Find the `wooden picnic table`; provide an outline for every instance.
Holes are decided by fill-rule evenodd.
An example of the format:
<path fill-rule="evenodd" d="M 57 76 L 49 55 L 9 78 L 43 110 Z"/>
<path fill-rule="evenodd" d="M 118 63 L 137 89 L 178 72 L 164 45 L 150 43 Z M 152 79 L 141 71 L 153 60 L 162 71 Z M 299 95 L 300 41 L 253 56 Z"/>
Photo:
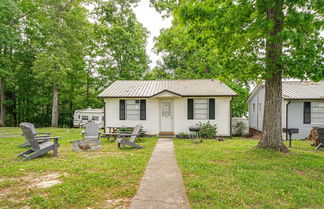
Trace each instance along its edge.
<path fill-rule="evenodd" d="M 114 138 L 115 141 L 117 137 L 120 132 L 118 132 L 118 129 L 133 129 L 134 127 L 119 126 L 115 126 L 113 127 L 105 127 L 105 130 L 108 129 L 108 132 L 106 133 L 102 133 L 101 136 L 103 138 L 107 138 L 108 140 L 108 142 L 111 137 Z"/>

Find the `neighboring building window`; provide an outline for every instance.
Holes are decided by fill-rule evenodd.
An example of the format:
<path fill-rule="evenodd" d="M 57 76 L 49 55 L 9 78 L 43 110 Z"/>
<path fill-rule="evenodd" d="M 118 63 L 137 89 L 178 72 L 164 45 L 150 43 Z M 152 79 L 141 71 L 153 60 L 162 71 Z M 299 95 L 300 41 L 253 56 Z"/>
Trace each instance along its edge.
<path fill-rule="evenodd" d="M 140 120 L 140 100 L 126 100 L 126 119 L 129 120 Z"/>
<path fill-rule="evenodd" d="M 255 113 L 255 103 L 253 103 L 252 108 L 253 113 Z"/>
<path fill-rule="evenodd" d="M 193 107 L 194 113 L 194 119 L 208 119 L 208 99 L 194 99 L 193 105 L 194 109 Z"/>
<path fill-rule="evenodd" d="M 99 121 L 99 116 L 92 116 L 92 120 L 95 121 Z"/>
<path fill-rule="evenodd" d="M 304 124 L 310 124 L 311 122 L 311 103 L 309 102 L 304 102 Z"/>
<path fill-rule="evenodd" d="M 82 118 L 81 116 L 82 120 L 88 120 L 88 116 L 82 116 Z"/>
<path fill-rule="evenodd" d="M 80 119 L 80 115 L 78 115 L 78 119 Z"/>
<path fill-rule="evenodd" d="M 324 124 L 324 102 L 312 102 L 311 105 L 311 122 L 314 124 Z"/>

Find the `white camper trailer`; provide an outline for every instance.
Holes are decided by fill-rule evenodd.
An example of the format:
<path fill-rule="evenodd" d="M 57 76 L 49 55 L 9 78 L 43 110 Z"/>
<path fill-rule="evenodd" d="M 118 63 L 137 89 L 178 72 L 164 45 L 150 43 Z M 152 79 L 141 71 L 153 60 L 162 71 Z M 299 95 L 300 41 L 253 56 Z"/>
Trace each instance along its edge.
<path fill-rule="evenodd" d="M 87 108 L 89 109 L 80 110 L 76 110 L 74 113 L 73 127 L 80 127 L 87 123 L 92 121 L 96 123 L 99 123 L 101 128 L 105 127 L 104 126 L 104 113 L 103 109 L 95 109 Z"/>

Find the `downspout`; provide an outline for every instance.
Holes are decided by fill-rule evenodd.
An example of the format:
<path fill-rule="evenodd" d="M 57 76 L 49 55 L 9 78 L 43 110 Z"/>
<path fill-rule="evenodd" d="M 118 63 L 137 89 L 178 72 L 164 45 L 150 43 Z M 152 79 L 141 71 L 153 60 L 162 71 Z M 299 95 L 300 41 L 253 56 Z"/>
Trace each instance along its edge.
<path fill-rule="evenodd" d="M 104 108 L 104 131 L 106 134 L 106 104 L 104 99 L 103 98 Z"/>
<path fill-rule="evenodd" d="M 291 101 L 288 100 L 287 104 L 286 105 L 286 128 L 288 128 L 288 107 L 291 102 Z M 288 140 L 288 134 L 286 131 L 286 140 Z"/>
<path fill-rule="evenodd" d="M 233 99 L 231 96 L 230 103 L 230 136 L 232 136 L 232 99 Z"/>

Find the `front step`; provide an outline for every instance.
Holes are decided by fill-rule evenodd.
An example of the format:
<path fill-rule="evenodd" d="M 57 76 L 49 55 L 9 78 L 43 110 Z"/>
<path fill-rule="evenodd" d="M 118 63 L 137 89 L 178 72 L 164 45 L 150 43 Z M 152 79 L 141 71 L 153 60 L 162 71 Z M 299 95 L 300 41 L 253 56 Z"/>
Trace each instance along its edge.
<path fill-rule="evenodd" d="M 159 134 L 158 137 L 161 138 L 175 138 L 175 135 L 163 135 Z"/>
<path fill-rule="evenodd" d="M 170 138 L 174 138 L 175 137 L 174 132 L 160 132 L 158 136 L 159 137 Z"/>

